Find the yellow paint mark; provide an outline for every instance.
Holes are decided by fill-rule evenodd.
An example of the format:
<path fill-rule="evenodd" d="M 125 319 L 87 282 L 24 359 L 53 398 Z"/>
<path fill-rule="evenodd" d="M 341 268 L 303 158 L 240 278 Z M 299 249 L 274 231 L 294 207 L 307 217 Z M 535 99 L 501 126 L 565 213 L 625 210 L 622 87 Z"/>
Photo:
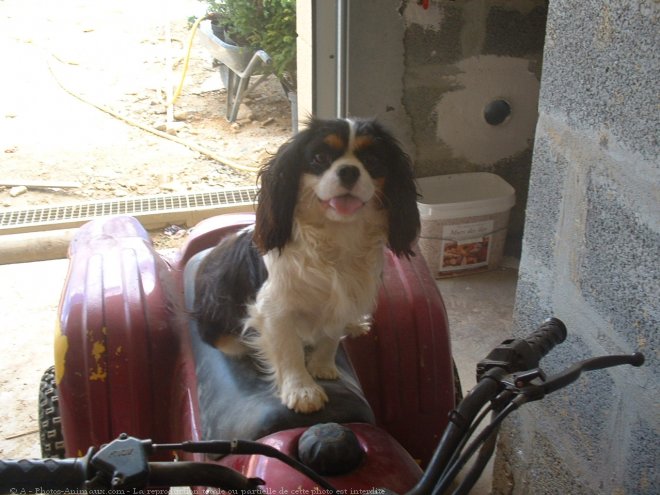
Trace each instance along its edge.
<path fill-rule="evenodd" d="M 65 373 L 66 356 L 68 349 L 68 338 L 66 335 L 62 335 L 59 320 L 56 324 L 55 332 L 54 345 L 55 371 L 55 376 L 56 384 L 59 385 Z"/>
<path fill-rule="evenodd" d="M 106 348 L 102 341 L 97 341 L 93 343 L 92 350 L 92 355 L 95 361 L 96 365 L 95 369 L 91 370 L 89 379 L 92 381 L 105 381 L 107 376 L 107 372 L 102 365 L 101 360 L 106 351 Z"/>
<path fill-rule="evenodd" d="M 98 363 L 101 358 L 105 352 L 106 348 L 102 341 L 97 341 L 93 343 L 92 351 L 92 355 L 97 363 Z"/>
<path fill-rule="evenodd" d="M 120 356 L 122 352 L 122 346 L 118 346 L 115 352 L 116 357 L 117 356 Z"/>

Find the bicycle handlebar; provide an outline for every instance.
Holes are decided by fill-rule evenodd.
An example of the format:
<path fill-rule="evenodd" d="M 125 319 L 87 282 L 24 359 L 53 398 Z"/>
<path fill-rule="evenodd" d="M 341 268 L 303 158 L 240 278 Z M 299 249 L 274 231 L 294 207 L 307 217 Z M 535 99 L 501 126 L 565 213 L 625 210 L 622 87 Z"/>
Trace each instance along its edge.
<path fill-rule="evenodd" d="M 264 485 L 266 481 L 256 478 L 248 478 L 228 467 L 217 464 L 198 462 L 152 462 L 148 464 L 150 469 L 149 482 L 151 486 L 204 486 L 219 487 L 230 493 L 260 493 L 259 486 Z"/>
<path fill-rule="evenodd" d="M 43 487 L 53 491 L 64 491 L 74 488 L 83 487 L 88 478 L 89 471 L 88 466 L 92 450 L 91 448 L 87 455 L 81 458 L 61 459 L 46 459 L 0 460 L 0 493 L 6 493 L 10 491 L 21 492 L 28 492 L 37 490 Z"/>
<path fill-rule="evenodd" d="M 489 353 L 487 357 L 477 364 L 477 382 L 481 379 L 488 370 L 498 367 L 505 370 L 509 373 L 528 370 L 538 367 L 539 362 L 553 348 L 565 340 L 567 333 L 566 327 L 562 321 L 556 318 L 548 318 L 532 333 L 524 339 L 510 339 L 503 342 Z"/>
<path fill-rule="evenodd" d="M 537 330 L 523 340 L 529 345 L 530 358 L 536 366 L 544 356 L 557 345 L 561 343 L 566 339 L 567 331 L 565 324 L 557 318 L 548 318 L 541 324 Z"/>
<path fill-rule="evenodd" d="M 477 364 L 477 384 L 450 415 L 450 420 L 436 449 L 426 471 L 419 482 L 407 495 L 425 495 L 431 492 L 461 441 L 465 436 L 475 418 L 484 405 L 489 403 L 501 390 L 500 380 L 507 373 L 526 370 L 536 367 L 541 359 L 556 345 L 564 341 L 567 333 L 565 325 L 558 318 L 549 318 L 525 339 L 508 339 L 490 352 L 488 356 Z"/>
<path fill-rule="evenodd" d="M 146 486 L 211 486 L 238 493 L 259 493 L 259 487 L 266 482 L 258 478 L 248 478 L 233 469 L 215 464 L 200 462 L 147 462 L 147 455 L 153 450 L 154 444 L 147 440 L 140 440 L 124 434 L 96 451 L 92 447 L 84 457 L 61 459 L 50 458 L 44 459 L 0 461 L 0 493 L 9 493 L 68 492 L 72 490 L 106 489 L 111 488 L 128 493 Z"/>
<path fill-rule="evenodd" d="M 0 461 L 0 493 L 65 493 L 75 490 L 83 490 L 93 488 L 107 488 L 111 487 L 130 493 L 134 492 L 133 488 L 143 488 L 143 484 L 123 484 L 120 478 L 106 478 L 89 468 L 89 456 L 81 458 L 55 459 L 56 458 Z M 148 462 L 148 485 L 153 486 L 211 486 L 238 493 L 259 493 L 259 487 L 266 482 L 257 478 L 248 478 L 231 468 L 216 464 L 197 462 Z"/>
<path fill-rule="evenodd" d="M 541 399 L 547 394 L 562 388 L 575 381 L 582 372 L 627 364 L 641 367 L 645 358 L 640 352 L 629 355 L 605 356 L 585 360 L 546 380 L 545 374 L 538 366 L 541 359 L 558 344 L 565 340 L 567 333 L 565 325 L 558 318 L 549 318 L 542 323 L 538 329 L 524 339 L 506 340 L 477 365 L 477 384 L 452 413 L 449 424 L 434 457 L 443 461 L 434 466 L 435 476 L 426 480 L 426 486 L 421 485 L 429 470 L 417 486 L 408 495 L 444 493 L 461 469 L 481 445 L 482 451 L 454 494 L 467 494 L 480 475 L 492 454 L 499 426 L 505 417 L 526 402 Z M 490 402 L 489 410 L 493 412 L 493 420 L 470 445 L 464 445 L 481 418 L 476 420 L 478 413 Z M 436 480 L 435 484 L 431 484 L 432 479 Z"/>
<path fill-rule="evenodd" d="M 638 367 L 644 364 L 645 360 L 644 355 L 638 352 L 628 355 L 618 355 L 604 356 L 588 359 L 575 364 L 569 368 L 549 379 L 541 386 L 545 394 L 549 394 L 564 387 L 578 379 L 582 371 L 589 371 L 617 366 L 626 364 Z"/>

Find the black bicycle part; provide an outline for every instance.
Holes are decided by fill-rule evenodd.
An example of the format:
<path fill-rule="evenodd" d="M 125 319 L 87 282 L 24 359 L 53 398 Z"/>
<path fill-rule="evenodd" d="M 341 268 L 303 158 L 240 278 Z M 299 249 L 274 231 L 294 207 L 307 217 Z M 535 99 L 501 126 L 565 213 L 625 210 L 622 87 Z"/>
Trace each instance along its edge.
<path fill-rule="evenodd" d="M 585 360 L 574 365 L 546 381 L 541 370 L 530 370 L 509 375 L 502 380 L 502 385 L 508 388 L 502 394 L 508 394 L 512 399 L 504 406 L 492 421 L 465 449 L 456 460 L 449 464 L 433 491 L 434 495 L 444 493 L 461 470 L 481 445 L 481 450 L 478 458 L 453 494 L 458 495 L 467 494 L 474 485 L 492 455 L 498 431 L 503 420 L 510 414 L 526 403 L 542 399 L 546 395 L 562 388 L 577 380 L 582 371 L 588 371 L 607 368 L 627 364 L 638 367 L 644 363 L 644 356 L 639 352 L 628 355 L 618 355 L 598 357 Z"/>
<path fill-rule="evenodd" d="M 481 409 L 497 395 L 501 389 L 500 382 L 506 374 L 537 367 L 540 360 L 546 354 L 557 344 L 564 341 L 567 334 L 565 324 L 556 318 L 548 318 L 537 329 L 525 339 L 513 339 L 505 340 L 477 365 L 477 385 L 465 397 L 450 414 L 449 423 L 422 478 L 407 495 L 425 495 L 431 492 L 452 458 L 453 454 L 466 436 L 474 419 Z"/>
<path fill-rule="evenodd" d="M 495 450 L 499 428 L 497 428 L 490 434 L 483 444 L 474 463 L 461 481 L 459 485 L 455 490 L 454 495 L 467 495 L 475 485 L 492 456 Z"/>
<path fill-rule="evenodd" d="M 450 414 L 449 422 L 433 455 L 421 479 L 406 495 L 427 495 L 431 492 L 450 461 L 456 449 L 470 429 L 473 420 L 482 408 L 486 404 L 496 395 L 500 387 L 499 381 L 507 372 L 494 368 L 487 372 L 482 379 L 465 397 Z"/>
<path fill-rule="evenodd" d="M 209 441 L 187 442 L 168 444 L 153 444 L 154 450 L 179 450 L 192 453 L 201 453 L 221 455 L 235 454 L 242 455 L 262 455 L 274 458 L 279 460 L 303 474 L 316 483 L 328 493 L 332 495 L 337 494 L 337 489 L 314 471 L 304 464 L 273 447 L 254 441 L 234 440 L 232 441 Z"/>
<path fill-rule="evenodd" d="M 227 467 L 209 463 L 193 462 L 148 462 L 148 454 L 156 450 L 161 450 L 165 447 L 154 444 L 149 440 L 140 440 L 122 433 L 119 438 L 106 445 L 90 459 L 90 463 L 97 471 L 88 486 L 95 488 L 100 487 L 110 487 L 117 490 L 132 490 L 146 486 L 162 486 L 207 485 L 228 490 L 259 492 L 259 486 L 266 482 L 258 478 L 247 478 L 238 472 Z"/>
<path fill-rule="evenodd" d="M 30 493 L 41 489 L 54 492 L 78 489 L 82 489 L 89 478 L 90 472 L 89 463 L 93 452 L 91 448 L 85 456 L 80 458 L 62 459 L 47 458 L 43 459 L 31 459 L 0 461 L 0 493 Z"/>
<path fill-rule="evenodd" d="M 91 458 L 90 463 L 96 471 L 93 481 L 94 485 L 105 486 L 124 490 L 143 487 L 149 485 L 150 477 L 148 455 L 151 451 L 151 442 L 147 440 L 140 440 L 122 433 L 117 439 L 105 445 Z"/>
<path fill-rule="evenodd" d="M 482 444 L 478 458 L 453 494 L 458 495 L 467 494 L 477 481 L 493 452 L 499 428 L 505 418 L 525 403 L 541 399 L 546 395 L 562 388 L 577 380 L 582 371 L 589 371 L 607 368 L 626 364 L 638 367 L 644 363 L 644 355 L 637 352 L 629 355 L 616 355 L 591 358 L 575 364 L 566 370 L 541 383 L 529 383 L 536 377 L 540 377 L 541 373 L 534 373 L 535 370 L 514 374 L 512 378 L 508 377 L 501 383 L 511 388 L 502 393 L 510 393 L 512 398 L 492 421 L 465 449 L 458 459 L 450 465 L 434 490 L 433 494 L 443 493 L 449 486 L 460 470 Z M 521 374 L 529 379 L 528 385 L 517 388 Z"/>
<path fill-rule="evenodd" d="M 454 495 L 467 495 L 477 482 L 495 450 L 499 428 L 499 424 L 487 437 L 480 449 L 477 457 L 470 468 L 465 474 L 458 487 L 455 491 Z M 493 420 L 511 400 L 514 394 L 509 390 L 505 390 L 492 400 L 490 408 L 485 409 L 484 413 L 490 413 Z M 451 463 L 456 462 L 464 452 L 465 445 L 483 419 L 480 415 L 473 424 L 471 429 L 466 435 L 458 450 L 452 458 Z"/>
<path fill-rule="evenodd" d="M 575 364 L 566 370 L 548 379 L 542 386 L 546 395 L 562 388 L 575 381 L 580 375 L 582 371 L 589 371 L 627 364 L 638 367 L 644 363 L 645 359 L 642 353 L 636 352 L 629 355 L 619 355 L 605 356 L 588 359 Z"/>
<path fill-rule="evenodd" d="M 637 353 L 629 356 L 610 356 L 592 359 L 579 363 L 547 381 L 543 372 L 538 366 L 541 359 L 556 345 L 564 341 L 567 333 L 565 325 L 559 319 L 551 318 L 542 323 L 538 329 L 526 338 L 506 340 L 477 365 L 478 383 L 474 388 L 450 415 L 450 421 L 429 465 L 421 480 L 407 495 L 419 495 L 431 493 L 443 493 L 472 456 L 481 448 L 479 455 L 453 494 L 467 494 L 476 483 L 494 450 L 499 427 L 504 418 L 526 402 L 540 399 L 548 393 L 563 387 L 576 380 L 582 371 L 626 364 L 641 365 L 644 357 Z M 475 418 L 489 401 L 493 410 L 494 420 L 466 447 L 467 440 L 475 430 Z"/>
<path fill-rule="evenodd" d="M 485 372 L 494 367 L 503 368 L 509 373 L 528 370 L 538 367 L 540 360 L 556 345 L 564 341 L 567 334 L 566 327 L 562 321 L 556 318 L 548 318 L 534 332 L 524 339 L 509 339 L 504 341 L 496 348 L 491 351 L 488 356 L 477 364 L 477 382 Z"/>
<path fill-rule="evenodd" d="M 219 487 L 230 493 L 262 493 L 259 487 L 267 482 L 259 478 L 248 478 L 228 467 L 216 464 L 192 462 L 150 462 L 149 466 L 150 470 L 149 481 L 152 486 L 204 486 Z"/>
<path fill-rule="evenodd" d="M 525 402 L 518 402 L 514 399 L 499 412 L 490 424 L 485 427 L 477 436 L 465 449 L 455 461 L 447 466 L 438 482 L 434 488 L 432 495 L 441 495 L 447 490 L 460 471 L 474 454 L 479 449 L 480 445 L 484 445 L 487 440 L 491 439 L 495 441 L 500 425 L 504 418 L 519 407 Z M 494 444 L 492 450 L 488 449 L 484 452 L 479 465 L 475 469 L 470 472 L 470 476 L 465 478 L 454 494 L 461 493 L 468 493 L 480 476 L 494 449 Z"/>

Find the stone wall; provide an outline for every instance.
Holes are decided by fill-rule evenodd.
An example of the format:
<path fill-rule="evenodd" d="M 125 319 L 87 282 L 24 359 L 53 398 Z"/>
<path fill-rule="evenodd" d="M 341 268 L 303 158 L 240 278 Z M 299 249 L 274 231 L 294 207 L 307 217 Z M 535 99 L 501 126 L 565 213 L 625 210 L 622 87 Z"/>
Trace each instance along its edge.
<path fill-rule="evenodd" d="M 523 336 L 542 318 L 553 314 L 564 320 L 569 330 L 568 340 L 543 363 L 547 372 L 555 372 L 576 360 L 607 353 L 645 352 L 647 363 L 641 368 L 626 367 L 584 374 L 579 382 L 522 411 L 505 430 L 496 467 L 496 493 L 533 494 L 555 493 L 606 494 L 660 494 L 657 469 L 660 422 L 658 412 L 660 301 L 660 192 L 658 84 L 660 78 L 659 3 L 639 0 L 586 1 L 551 0 L 549 10 L 540 96 L 540 114 L 537 128 L 514 322 L 515 332 Z"/>

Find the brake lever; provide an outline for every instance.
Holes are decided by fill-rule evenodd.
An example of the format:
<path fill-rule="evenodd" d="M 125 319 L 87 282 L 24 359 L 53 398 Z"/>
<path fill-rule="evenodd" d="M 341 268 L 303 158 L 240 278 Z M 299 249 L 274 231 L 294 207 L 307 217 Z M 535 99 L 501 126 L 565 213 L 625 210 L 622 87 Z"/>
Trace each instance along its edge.
<path fill-rule="evenodd" d="M 544 371 L 540 368 L 534 368 L 529 370 L 510 374 L 504 377 L 501 382 L 505 389 L 516 396 L 513 400 L 518 406 L 524 403 L 541 399 L 546 395 L 545 386 L 547 377 Z"/>
<path fill-rule="evenodd" d="M 545 393 L 548 394 L 560 389 L 575 381 L 581 375 L 582 371 L 589 371 L 608 368 L 626 364 L 638 367 L 642 365 L 645 361 L 644 355 L 638 352 L 628 355 L 614 355 L 591 358 L 577 363 L 560 373 L 547 380 L 543 386 Z"/>
<path fill-rule="evenodd" d="M 518 396 L 514 400 L 519 406 L 523 403 L 539 400 L 551 393 L 564 387 L 577 380 L 583 371 L 589 371 L 608 368 L 627 364 L 638 367 L 644 363 L 645 359 L 642 353 L 636 352 L 629 355 L 613 355 L 597 357 L 584 360 L 574 364 L 558 374 L 548 378 L 541 368 L 535 368 L 521 372 L 506 375 L 501 381 L 505 389 L 512 391 Z"/>

